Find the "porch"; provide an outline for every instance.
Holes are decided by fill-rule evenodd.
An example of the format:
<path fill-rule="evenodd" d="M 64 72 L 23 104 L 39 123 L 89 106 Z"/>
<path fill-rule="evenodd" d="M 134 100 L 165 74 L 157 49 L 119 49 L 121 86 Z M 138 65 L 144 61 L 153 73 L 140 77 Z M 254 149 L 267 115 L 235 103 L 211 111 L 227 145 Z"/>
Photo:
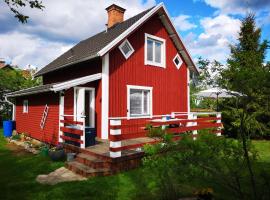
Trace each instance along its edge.
<path fill-rule="evenodd" d="M 147 144 L 152 144 L 160 142 L 160 140 L 156 138 L 151 138 L 147 136 L 149 131 L 145 128 L 150 125 L 154 128 L 161 127 L 165 129 L 168 134 L 172 134 L 175 141 L 180 140 L 184 133 L 191 132 L 191 137 L 196 139 L 198 132 L 198 130 L 209 129 L 209 132 L 220 136 L 222 131 L 221 114 L 216 112 L 202 113 L 188 113 L 174 112 L 169 115 L 158 115 L 151 118 L 129 119 L 125 117 L 109 118 L 109 139 L 105 140 L 96 138 L 96 143 L 91 146 L 85 146 L 85 133 L 87 129 L 85 125 L 84 121 L 72 121 L 67 119 L 68 116 L 63 116 L 64 119 L 60 121 L 62 125 L 61 130 L 62 135 L 59 135 L 63 141 L 66 152 L 74 152 L 78 154 L 75 161 L 67 163 L 67 167 L 71 170 L 86 177 L 93 176 L 99 176 L 110 175 L 118 172 L 136 168 L 140 165 L 141 159 L 144 155 L 143 146 Z M 76 138 L 64 135 L 67 133 L 80 136 Z M 69 143 L 70 141 L 78 144 L 76 146 Z"/>

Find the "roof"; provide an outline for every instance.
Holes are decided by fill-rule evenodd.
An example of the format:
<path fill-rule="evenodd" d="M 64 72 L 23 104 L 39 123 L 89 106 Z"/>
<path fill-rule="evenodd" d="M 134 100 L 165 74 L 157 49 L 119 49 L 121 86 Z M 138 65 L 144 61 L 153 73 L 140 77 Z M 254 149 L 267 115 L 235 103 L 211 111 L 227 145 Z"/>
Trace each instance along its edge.
<path fill-rule="evenodd" d="M 163 3 L 161 3 L 156 6 L 142 12 L 135 16 L 115 25 L 114 26 L 87 39 L 82 41 L 37 72 L 34 76 L 39 76 L 71 65 L 88 60 L 98 57 L 103 56 L 118 44 L 141 25 L 145 22 L 152 16 L 157 13 L 159 14 L 161 20 L 171 37 L 177 48 L 179 52 L 183 57 L 189 68 L 194 71 L 198 73 L 198 69 L 194 63 L 191 57 L 182 40 L 178 34 L 175 28 Z"/>
<path fill-rule="evenodd" d="M 136 22 L 143 16 L 153 8 L 146 10 L 133 17 L 126 20 L 121 23 L 115 25 L 107 30 L 108 31 L 105 30 L 87 39 L 80 42 L 69 50 L 63 54 L 47 65 L 35 74 L 35 76 L 39 76 L 46 73 L 56 70 L 60 69 L 70 64 L 77 63 L 78 60 L 80 62 L 85 59 L 86 60 L 94 58 L 99 56 L 98 52 L 120 35 L 131 26 Z"/>
<path fill-rule="evenodd" d="M 34 87 L 29 88 L 13 92 L 9 93 L 4 96 L 8 97 L 14 97 L 23 96 L 40 93 L 49 92 L 57 92 L 63 90 L 68 89 L 75 86 L 85 84 L 89 82 L 90 82 L 101 79 L 101 73 L 97 73 L 97 74 L 85 76 L 80 78 L 74 79 L 68 81 L 57 83 L 48 84 Z"/>

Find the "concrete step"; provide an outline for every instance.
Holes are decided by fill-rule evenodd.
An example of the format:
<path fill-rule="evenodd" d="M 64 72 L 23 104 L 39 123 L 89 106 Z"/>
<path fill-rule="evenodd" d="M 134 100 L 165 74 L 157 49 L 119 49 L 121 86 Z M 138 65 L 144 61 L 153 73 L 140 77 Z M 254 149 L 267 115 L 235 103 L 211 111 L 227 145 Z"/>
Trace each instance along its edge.
<path fill-rule="evenodd" d="M 83 153 L 81 153 L 77 155 L 75 160 L 78 162 L 83 164 L 89 167 L 91 167 L 95 169 L 104 168 L 110 169 L 112 165 L 112 163 L 108 161 L 95 157 L 97 156 L 85 154 Z"/>
<path fill-rule="evenodd" d="M 103 168 L 95 169 L 91 167 L 89 167 L 83 164 L 76 161 L 72 161 L 67 163 L 67 168 L 72 171 L 76 173 L 85 177 L 103 176 L 107 176 L 112 174 L 111 170 L 106 168 Z"/>

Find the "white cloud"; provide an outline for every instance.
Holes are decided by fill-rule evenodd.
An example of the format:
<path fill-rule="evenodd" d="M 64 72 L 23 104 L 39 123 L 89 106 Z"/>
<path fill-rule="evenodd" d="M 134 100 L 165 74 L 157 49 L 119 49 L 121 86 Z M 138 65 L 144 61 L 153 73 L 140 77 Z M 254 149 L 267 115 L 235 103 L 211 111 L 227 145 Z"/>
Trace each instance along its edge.
<path fill-rule="evenodd" d="M 40 67 L 46 65 L 70 47 L 70 43 L 76 43 L 93 35 L 105 29 L 105 25 L 107 22 L 107 15 L 105 8 L 113 3 L 121 6 L 127 9 L 125 15 L 126 19 L 156 4 L 155 0 L 148 0 L 144 1 L 140 0 L 131 0 L 127 1 L 123 0 L 102 0 L 98 1 L 72 0 L 47 0 L 42 2 L 45 7 L 43 11 L 28 8 L 24 8 L 23 12 L 30 17 L 30 18 L 27 24 L 21 24 L 15 20 L 13 15 L 2 1 L 0 1 L 0 22 L 1 26 L 0 35 L 0 57 L 3 57 L 8 60 L 12 60 L 12 63 L 20 66 L 24 66 L 30 64 Z"/>
<path fill-rule="evenodd" d="M 7 34 L 0 34 L 0 42 L 1 46 L 0 51 L 0 56 L 8 60 L 12 60 L 12 64 L 17 65 L 24 68 L 30 64 L 39 67 L 43 66 L 54 59 L 62 53 L 72 47 L 69 45 L 64 43 L 48 41 L 37 37 L 32 35 L 14 32 Z"/>
<path fill-rule="evenodd" d="M 259 12 L 264 10 L 268 10 L 269 12 L 270 5 L 270 1 L 268 0 L 203 0 L 204 2 L 212 7 L 219 9 L 218 13 L 229 14 L 245 14 L 248 12 L 252 11 Z"/>
<path fill-rule="evenodd" d="M 189 48 L 192 54 L 196 57 L 202 56 L 203 58 L 207 58 L 211 60 L 215 59 L 223 63 L 227 58 L 230 52 L 229 48 L 229 44 L 235 42 L 237 38 L 240 26 L 240 20 L 230 17 L 226 15 L 220 15 L 215 17 L 207 17 L 200 20 L 200 23 L 204 31 L 198 36 L 193 33 L 189 33 L 185 38 L 185 42 Z"/>
<path fill-rule="evenodd" d="M 180 15 L 178 16 L 173 18 L 174 25 L 175 25 L 178 30 L 182 31 L 186 31 L 197 27 L 196 24 L 192 23 L 189 21 L 188 21 L 190 17 L 191 16 L 185 15 Z"/>

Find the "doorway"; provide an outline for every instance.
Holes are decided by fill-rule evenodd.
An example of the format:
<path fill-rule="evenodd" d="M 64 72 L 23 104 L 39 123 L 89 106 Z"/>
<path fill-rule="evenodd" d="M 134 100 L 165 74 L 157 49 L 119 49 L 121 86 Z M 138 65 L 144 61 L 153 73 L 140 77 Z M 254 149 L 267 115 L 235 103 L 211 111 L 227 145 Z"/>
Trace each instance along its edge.
<path fill-rule="evenodd" d="M 76 121 L 85 122 L 85 127 L 91 128 L 95 128 L 95 88 L 83 87 L 75 87 L 74 90 L 74 120 Z"/>

